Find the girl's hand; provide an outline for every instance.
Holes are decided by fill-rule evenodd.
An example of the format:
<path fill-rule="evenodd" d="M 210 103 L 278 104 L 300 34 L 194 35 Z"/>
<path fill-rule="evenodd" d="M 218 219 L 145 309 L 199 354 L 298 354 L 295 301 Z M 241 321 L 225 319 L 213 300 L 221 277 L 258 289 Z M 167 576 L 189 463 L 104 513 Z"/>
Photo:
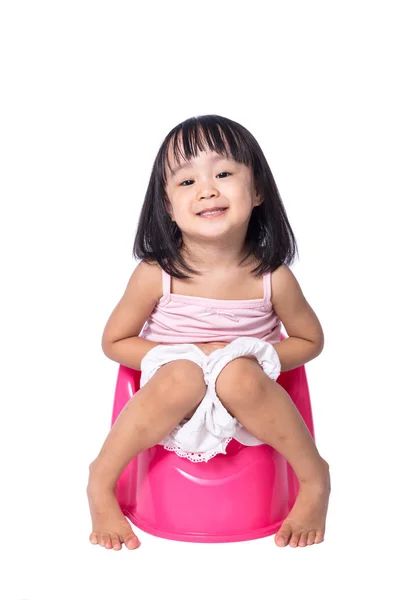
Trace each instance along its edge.
<path fill-rule="evenodd" d="M 218 349 L 223 348 L 229 344 L 231 342 L 210 342 L 206 343 L 197 343 L 193 344 L 195 345 L 201 349 L 206 355 L 210 355 L 213 352 Z"/>

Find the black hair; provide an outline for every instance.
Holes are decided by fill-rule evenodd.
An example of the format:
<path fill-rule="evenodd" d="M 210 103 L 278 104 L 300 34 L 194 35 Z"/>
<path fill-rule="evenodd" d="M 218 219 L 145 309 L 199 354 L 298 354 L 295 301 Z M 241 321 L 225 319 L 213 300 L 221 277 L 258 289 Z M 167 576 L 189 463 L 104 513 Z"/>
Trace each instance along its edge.
<path fill-rule="evenodd" d="M 154 162 L 140 215 L 133 248 L 133 256 L 148 263 L 157 262 L 165 272 L 179 279 L 187 279 L 191 277 L 184 273 L 200 274 L 185 262 L 181 252 L 182 246 L 182 234 L 176 223 L 172 221 L 168 209 L 169 201 L 165 190 L 167 178 L 166 166 L 170 167 L 168 160 L 168 148 L 172 143 L 175 158 L 179 164 L 178 152 L 187 161 L 207 148 L 221 155 L 231 154 L 235 161 L 252 167 L 255 188 L 264 201 L 260 205 L 253 208 L 245 240 L 245 246 L 249 250 L 240 264 L 252 255 L 260 262 L 252 272 L 256 278 L 269 270 L 273 271 L 282 264 L 291 265 L 298 251 L 298 247 L 276 184 L 264 154 L 255 138 L 245 127 L 234 121 L 218 115 L 203 115 L 185 120 L 170 131 L 162 143 Z M 179 138 L 183 149 L 183 155 L 178 144 Z"/>

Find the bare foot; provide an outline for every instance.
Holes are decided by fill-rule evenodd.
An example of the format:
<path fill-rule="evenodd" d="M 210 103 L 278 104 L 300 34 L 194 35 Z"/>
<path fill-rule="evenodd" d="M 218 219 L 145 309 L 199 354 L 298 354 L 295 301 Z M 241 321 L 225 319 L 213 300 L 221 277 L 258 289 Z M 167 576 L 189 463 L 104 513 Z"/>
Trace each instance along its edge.
<path fill-rule="evenodd" d="M 330 491 L 330 484 L 329 467 L 326 462 L 327 469 L 326 473 L 319 482 L 304 483 L 300 485 L 298 496 L 292 509 L 274 538 L 276 545 L 283 547 L 289 544 L 291 547 L 304 546 L 320 543 L 324 540 L 325 527 Z"/>
<path fill-rule="evenodd" d="M 87 492 L 92 521 L 92 526 L 93 530 L 90 535 L 89 539 L 92 544 L 98 544 L 108 549 L 121 550 L 123 542 L 130 551 L 137 548 L 141 545 L 127 520 L 123 514 L 113 491 L 101 486 L 100 482 L 89 481 L 87 488 Z"/>

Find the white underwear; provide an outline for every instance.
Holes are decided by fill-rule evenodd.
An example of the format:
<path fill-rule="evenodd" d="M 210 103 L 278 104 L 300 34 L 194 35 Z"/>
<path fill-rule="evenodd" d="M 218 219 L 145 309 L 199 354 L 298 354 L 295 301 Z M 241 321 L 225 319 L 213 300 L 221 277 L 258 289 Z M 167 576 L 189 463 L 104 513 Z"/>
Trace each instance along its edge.
<path fill-rule="evenodd" d="M 172 430 L 168 436 L 159 442 L 167 450 L 174 451 L 178 455 L 194 462 L 206 462 L 220 453 L 226 454 L 226 446 L 233 438 L 244 445 L 251 446 L 260 445 L 264 443 L 253 436 L 227 411 L 216 394 L 215 383 L 218 376 L 224 367 L 233 360 L 242 356 L 255 356 L 264 371 L 272 380 L 276 381 L 280 374 L 281 366 L 278 355 L 272 344 L 254 337 L 240 337 L 223 348 L 218 349 L 207 355 L 194 344 L 188 343 L 169 345 L 160 345 L 153 348 L 146 354 L 141 363 L 141 374 L 140 387 L 144 386 L 161 366 L 172 361 L 181 359 L 192 360 L 203 370 L 207 391 L 196 411 L 190 419 L 183 419 L 179 425 Z"/>

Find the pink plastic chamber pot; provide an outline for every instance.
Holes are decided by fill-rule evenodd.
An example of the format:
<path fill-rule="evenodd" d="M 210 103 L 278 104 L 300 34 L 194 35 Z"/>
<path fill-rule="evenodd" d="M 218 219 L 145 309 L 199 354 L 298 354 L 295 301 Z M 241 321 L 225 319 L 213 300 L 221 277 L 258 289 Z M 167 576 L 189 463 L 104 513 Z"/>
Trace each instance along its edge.
<path fill-rule="evenodd" d="M 265 537 L 276 533 L 294 504 L 299 488 L 296 476 L 284 457 L 269 445 L 255 446 L 244 446 L 233 438 L 226 447 L 227 454 L 219 454 L 206 462 L 195 463 L 157 445 L 142 452 L 127 465 L 117 483 L 116 495 L 122 511 L 138 529 L 162 538 L 180 541 L 213 543 L 243 541 Z M 305 368 L 303 366 L 281 373 L 277 381 L 287 392 L 299 411 L 314 438 L 314 432 L 311 406 Z M 136 370 L 120 365 L 117 379 L 112 420 L 113 424 L 126 403 L 140 388 L 141 371 Z"/>

